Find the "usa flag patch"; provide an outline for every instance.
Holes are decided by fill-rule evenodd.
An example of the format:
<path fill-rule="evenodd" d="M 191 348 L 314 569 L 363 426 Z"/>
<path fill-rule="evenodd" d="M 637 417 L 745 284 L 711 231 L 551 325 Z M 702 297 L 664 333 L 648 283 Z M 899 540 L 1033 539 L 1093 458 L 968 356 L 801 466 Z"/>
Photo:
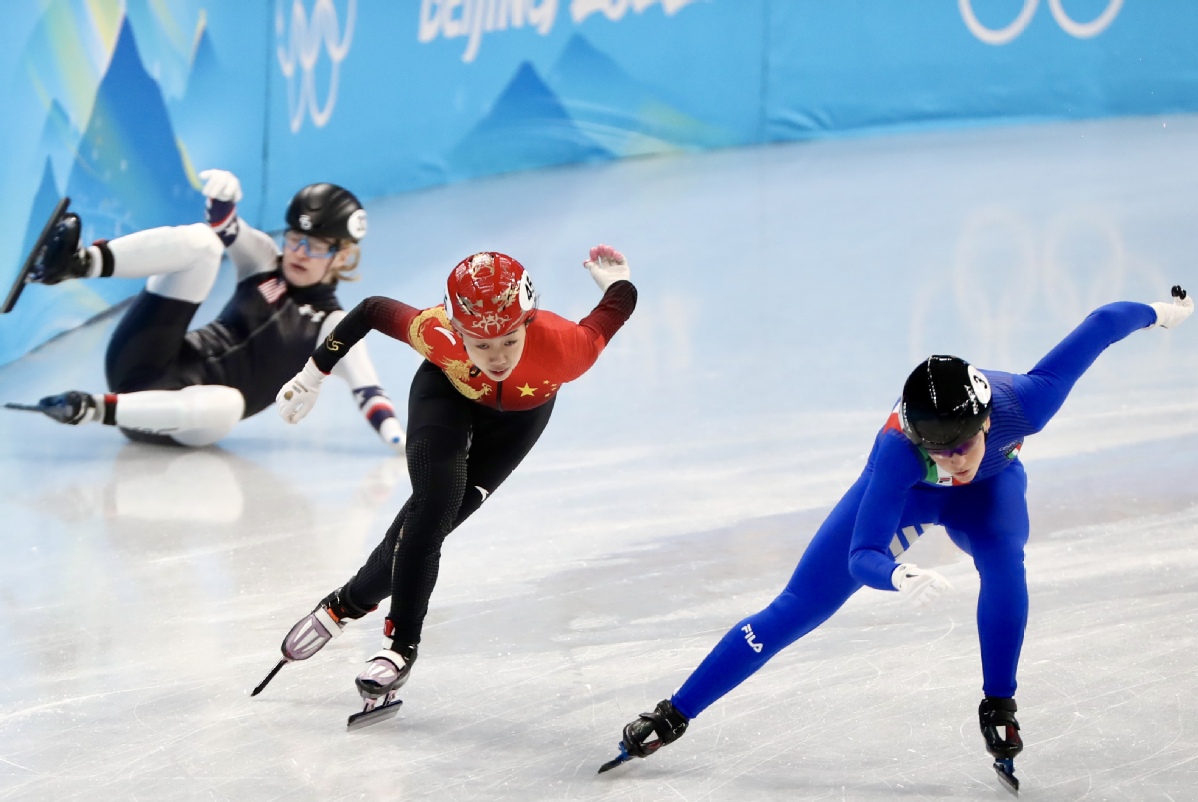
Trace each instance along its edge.
<path fill-rule="evenodd" d="M 276 301 L 286 293 L 287 289 L 286 283 L 278 278 L 272 278 L 258 285 L 258 289 L 267 302 L 273 305 Z"/>

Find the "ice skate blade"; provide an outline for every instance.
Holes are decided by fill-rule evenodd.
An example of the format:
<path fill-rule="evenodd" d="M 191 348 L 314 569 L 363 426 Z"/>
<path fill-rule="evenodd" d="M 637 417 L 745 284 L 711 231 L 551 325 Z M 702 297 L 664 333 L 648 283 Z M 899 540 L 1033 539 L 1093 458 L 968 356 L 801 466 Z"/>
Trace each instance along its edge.
<path fill-rule="evenodd" d="M 622 741 L 619 745 L 619 754 L 613 759 L 605 763 L 598 769 L 598 773 L 603 773 L 631 760 L 632 756 L 627 751 Z"/>
<path fill-rule="evenodd" d="M 7 314 L 13 309 L 23 291 L 37 256 L 45 245 L 55 224 L 63 217 L 70 203 L 69 198 L 63 198 L 58 203 L 48 219 L 39 236 L 35 242 L 20 270 L 17 274 L 0 309 L 0 314 Z"/>
<path fill-rule="evenodd" d="M 258 695 L 275 676 L 288 661 L 284 658 L 277 663 L 277 664 L 263 680 L 251 692 L 251 697 Z"/>
<path fill-rule="evenodd" d="M 34 405 L 11 402 L 5 402 L 4 408 L 15 410 L 37 412 L 42 412 L 43 410 L 40 405 Z"/>
<path fill-rule="evenodd" d="M 398 712 L 403 703 L 400 699 L 390 699 L 371 708 L 352 715 L 347 719 L 347 731 L 353 731 L 393 718 Z"/>
<path fill-rule="evenodd" d="M 1014 774 L 1013 760 L 1009 759 L 995 760 L 993 767 L 997 775 L 1000 782 L 1006 790 L 1015 796 L 1019 795 L 1019 780 Z"/>

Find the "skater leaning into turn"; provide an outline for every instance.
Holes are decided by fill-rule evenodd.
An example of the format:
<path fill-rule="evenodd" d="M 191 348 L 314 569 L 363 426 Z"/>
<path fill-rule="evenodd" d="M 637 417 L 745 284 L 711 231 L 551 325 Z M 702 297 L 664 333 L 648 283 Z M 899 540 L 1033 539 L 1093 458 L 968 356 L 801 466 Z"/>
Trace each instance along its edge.
<path fill-rule="evenodd" d="M 415 374 L 409 395 L 407 456 L 412 492 L 377 548 L 353 577 L 295 625 L 284 640 L 277 670 L 290 661 L 307 659 L 339 633 L 349 620 L 360 618 L 390 596 L 382 649 L 371 658 L 355 683 L 366 701 L 366 710 L 351 719 L 351 725 L 369 723 L 395 712 L 394 691 L 406 681 L 416 656 L 425 614 L 437 578 L 443 540 L 481 505 L 524 459 L 548 423 L 560 386 L 583 376 L 634 310 L 637 295 L 625 257 L 608 245 L 595 246 L 584 264 L 604 293 L 596 308 L 577 324 L 539 308 L 530 277 L 519 262 L 501 253 L 481 252 L 461 261 L 448 276 L 444 305 L 421 310 L 381 296 L 367 299 L 345 317 L 294 379 L 279 392 L 279 412 L 288 422 L 297 423 L 314 405 L 323 380 L 347 351 L 373 328 L 408 344 L 426 359 Z M 254 692 L 261 691 L 274 672 Z"/>
<path fill-rule="evenodd" d="M 691 720 L 762 667 L 774 655 L 825 621 L 864 585 L 881 590 L 896 590 L 922 604 L 949 588 L 938 572 L 900 561 L 903 553 L 928 525 L 943 525 L 954 543 L 972 557 L 981 580 L 977 611 L 984 693 L 979 709 L 980 727 L 1002 781 L 1017 789 L 1012 760 L 1022 748 L 1016 716 L 1016 672 L 1029 609 L 1023 551 L 1029 535 L 1025 471 L 1017 456 L 1026 436 L 1039 432 L 1058 411 L 1077 380 L 1107 347 L 1140 329 L 1155 326 L 1174 328 L 1193 312 L 1193 301 L 1177 286 L 1172 303 L 1113 303 L 1095 310 L 1026 375 L 979 369 L 954 356 L 931 356 L 909 375 L 898 404 L 877 436 L 863 472 L 821 525 L 781 594 L 763 610 L 735 624 L 673 696 L 625 726 L 619 756 L 599 770 L 604 771 L 632 757 L 645 757 L 682 736 Z"/>
<path fill-rule="evenodd" d="M 345 315 L 335 295 L 339 280 L 352 280 L 360 255 L 358 243 L 366 233 L 366 214 L 355 196 L 339 186 L 323 183 L 303 187 L 288 205 L 282 253 L 271 237 L 239 220 L 235 204 L 243 197 L 238 178 L 225 170 L 202 171 L 208 223 L 150 229 L 84 247 L 80 245 L 81 221 L 69 213 L 52 226 L 47 243 L 35 257 L 28 282 L 54 285 L 68 279 L 108 277 L 149 277 L 145 287 L 122 317 L 108 346 L 105 365 L 109 394 L 72 391 L 42 399 L 33 409 L 67 425 L 95 422 L 118 426 L 132 440 L 202 446 L 221 440 L 240 421 L 271 405 L 279 388 L 302 367 L 314 348 Z M 337 373 L 350 385 L 360 409 L 385 443 L 402 452 L 403 432 L 363 345 L 350 350 L 338 364 Z M 188 332 L 194 314 L 212 289 L 224 252 L 237 269 L 237 286 L 231 299 L 212 323 Z"/>

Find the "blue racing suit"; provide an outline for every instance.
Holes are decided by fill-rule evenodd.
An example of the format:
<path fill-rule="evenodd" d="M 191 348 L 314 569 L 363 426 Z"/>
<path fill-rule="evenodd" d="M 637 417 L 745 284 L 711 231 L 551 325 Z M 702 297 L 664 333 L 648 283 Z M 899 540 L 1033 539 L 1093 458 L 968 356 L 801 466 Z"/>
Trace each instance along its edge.
<path fill-rule="evenodd" d="M 876 438 L 864 471 L 821 525 L 781 594 L 765 609 L 739 622 L 724 636 L 671 699 L 676 709 L 692 719 L 763 666 L 771 657 L 825 621 L 864 585 L 892 591 L 891 577 L 899 557 L 929 525 L 942 524 L 956 545 L 972 557 L 981 579 L 977 613 L 983 673 L 983 692 L 989 696 L 1012 697 L 1029 605 L 1023 555 L 1029 533 L 1025 471 L 1017 455 L 1026 436 L 1040 431 L 1060 408 L 1074 384 L 1108 346 L 1157 321 L 1152 306 L 1121 301 L 1096 309 L 1026 375 L 982 370 L 992 387 L 992 410 L 985 454 L 975 478 L 966 485 L 940 473 L 926 452 L 904 437 L 894 411 Z"/>

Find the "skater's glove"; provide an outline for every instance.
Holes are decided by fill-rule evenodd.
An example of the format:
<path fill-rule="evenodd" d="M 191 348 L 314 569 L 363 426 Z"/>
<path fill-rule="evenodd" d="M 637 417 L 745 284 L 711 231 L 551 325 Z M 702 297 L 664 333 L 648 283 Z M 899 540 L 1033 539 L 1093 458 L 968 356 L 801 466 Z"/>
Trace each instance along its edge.
<path fill-rule="evenodd" d="M 1175 328 L 1193 313 L 1194 307 L 1193 299 L 1187 295 L 1186 291 L 1179 286 L 1174 286 L 1171 293 L 1174 297 L 1172 302 L 1157 302 L 1150 304 L 1156 313 L 1156 325 L 1165 328 Z"/>
<path fill-rule="evenodd" d="M 629 266 L 624 255 L 609 245 L 603 244 L 590 248 L 589 259 L 582 264 L 590 273 L 600 288 L 604 293 L 615 281 L 631 279 Z"/>
<path fill-rule="evenodd" d="M 242 199 L 243 195 L 239 180 L 236 175 L 229 171 L 216 169 L 209 169 L 199 173 L 199 178 L 205 182 L 201 191 L 204 196 L 212 200 L 233 203 L 237 203 Z"/>
<path fill-rule="evenodd" d="M 405 454 L 406 452 L 404 429 L 396 417 L 393 415 L 384 419 L 380 424 L 377 429 L 380 439 L 395 451 L 400 454 Z"/>
<path fill-rule="evenodd" d="M 939 573 L 930 569 L 922 569 L 913 564 L 904 563 L 897 566 L 891 576 L 892 585 L 915 605 L 920 607 L 928 605 L 942 594 L 952 589 L 951 583 Z"/>
<path fill-rule="evenodd" d="M 303 369 L 280 390 L 276 398 L 280 416 L 289 423 L 295 424 L 310 412 L 318 397 L 321 385 L 326 376 L 310 357 Z"/>

